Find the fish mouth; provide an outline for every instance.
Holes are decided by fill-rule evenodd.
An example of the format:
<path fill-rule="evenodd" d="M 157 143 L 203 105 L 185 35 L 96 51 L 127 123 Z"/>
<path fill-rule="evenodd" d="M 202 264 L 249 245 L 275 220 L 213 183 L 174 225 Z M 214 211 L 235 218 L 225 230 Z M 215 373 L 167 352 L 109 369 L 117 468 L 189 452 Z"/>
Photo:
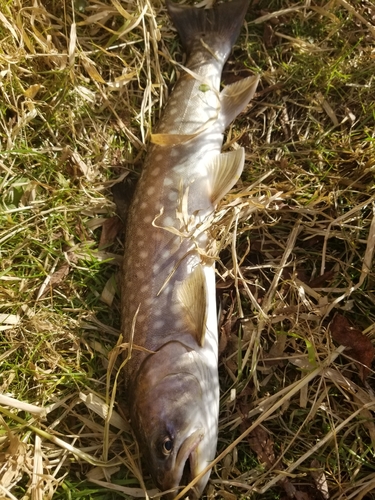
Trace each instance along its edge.
<path fill-rule="evenodd" d="M 195 478 L 199 473 L 199 454 L 198 447 L 204 436 L 204 430 L 200 428 L 195 431 L 184 441 L 179 450 L 176 459 L 174 471 L 170 483 L 172 483 L 174 488 L 178 488 L 180 486 L 185 486 Z M 198 498 L 192 490 L 189 494 L 189 499 Z M 174 498 L 177 493 L 174 493 L 166 498 Z"/>

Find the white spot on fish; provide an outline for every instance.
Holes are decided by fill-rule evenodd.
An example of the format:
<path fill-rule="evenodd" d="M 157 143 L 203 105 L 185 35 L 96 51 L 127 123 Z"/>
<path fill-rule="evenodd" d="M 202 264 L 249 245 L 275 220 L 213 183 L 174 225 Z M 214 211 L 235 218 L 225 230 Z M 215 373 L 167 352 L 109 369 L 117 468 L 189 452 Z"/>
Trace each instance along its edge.
<path fill-rule="evenodd" d="M 148 204 L 146 202 L 142 202 L 140 206 L 141 209 L 143 209 L 147 208 Z"/>
<path fill-rule="evenodd" d="M 167 177 L 168 178 L 165 178 L 163 183 L 165 187 L 166 186 L 169 186 L 173 184 L 173 180 L 172 179 Z"/>
<path fill-rule="evenodd" d="M 157 264 L 154 264 L 153 269 L 153 271 L 156 275 L 160 270 L 161 265 L 159 263 L 155 263 Z"/>
<path fill-rule="evenodd" d="M 146 192 L 149 196 L 154 194 L 155 192 L 155 188 L 154 186 L 150 186 L 147 190 Z"/>
<path fill-rule="evenodd" d="M 152 216 L 146 216 L 146 218 L 145 216 L 143 220 L 144 222 L 144 223 L 148 224 L 152 222 L 153 219 Z"/>
<path fill-rule="evenodd" d="M 146 259 L 148 256 L 148 252 L 144 250 L 139 253 L 139 257 L 142 259 Z"/>
<path fill-rule="evenodd" d="M 163 154 L 158 154 L 155 156 L 155 160 L 157 161 L 161 161 L 163 158 L 164 157 Z"/>
<path fill-rule="evenodd" d="M 149 298 L 145 300 L 144 303 L 147 306 L 151 306 L 153 303 L 154 298 L 153 300 L 153 298 Z"/>
<path fill-rule="evenodd" d="M 181 176 L 182 174 L 183 176 L 183 174 L 186 169 L 185 165 L 181 166 L 183 167 L 177 165 L 177 166 L 172 169 L 172 173 L 173 172 Z"/>
<path fill-rule="evenodd" d="M 177 314 L 181 311 L 181 307 L 180 305 L 175 303 L 170 306 L 170 309 L 171 313 L 176 314 Z"/>
<path fill-rule="evenodd" d="M 161 328 L 164 326 L 164 320 L 158 320 L 154 322 L 154 326 L 156 329 Z"/>
<path fill-rule="evenodd" d="M 163 223 L 165 227 L 172 226 L 174 222 L 174 219 L 172 217 L 168 216 L 167 216 L 163 219 Z"/>
<path fill-rule="evenodd" d="M 170 115 L 174 115 L 177 114 L 178 110 L 177 108 L 173 108 L 169 110 Z"/>
<path fill-rule="evenodd" d="M 171 157 L 177 157 L 179 153 L 178 149 L 176 148 L 175 148 L 171 150 L 169 154 L 170 154 Z"/>
<path fill-rule="evenodd" d="M 168 195 L 168 199 L 171 201 L 176 201 L 178 197 L 178 193 L 175 191 L 171 191 Z"/>
<path fill-rule="evenodd" d="M 137 317 L 137 322 L 141 323 L 144 322 L 145 318 L 146 320 L 146 315 L 144 314 L 138 314 Z"/>
<path fill-rule="evenodd" d="M 148 291 L 149 289 L 149 285 L 143 285 L 140 290 L 141 293 L 144 293 Z"/>
<path fill-rule="evenodd" d="M 153 238 L 155 242 L 157 242 L 161 241 L 163 236 L 161 232 L 159 231 L 153 233 Z"/>
<path fill-rule="evenodd" d="M 145 278 L 145 274 L 143 270 L 138 270 L 136 273 L 137 279 L 143 279 Z"/>
<path fill-rule="evenodd" d="M 162 257 L 163 259 L 167 259 L 170 258 L 171 254 L 170 250 L 165 250 L 164 252 L 163 250 Z"/>
<path fill-rule="evenodd" d="M 160 168 L 159 167 L 155 167 L 151 172 L 151 176 L 155 176 L 154 177 L 158 176 L 160 172 Z M 157 155 L 155 159 L 157 160 L 159 156 L 160 158 L 161 156 L 160 160 L 161 158 L 162 160 L 162 155 Z"/>

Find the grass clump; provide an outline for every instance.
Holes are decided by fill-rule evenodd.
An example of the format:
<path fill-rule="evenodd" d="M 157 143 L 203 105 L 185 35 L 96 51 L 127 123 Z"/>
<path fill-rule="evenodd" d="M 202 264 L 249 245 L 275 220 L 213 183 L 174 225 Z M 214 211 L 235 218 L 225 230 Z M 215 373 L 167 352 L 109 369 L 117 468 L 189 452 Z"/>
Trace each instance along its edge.
<path fill-rule="evenodd" d="M 218 292 L 222 305 L 220 336 L 220 374 L 222 391 L 218 453 L 206 498 L 364 499 L 374 497 L 374 371 L 363 374 L 363 364 L 335 338 L 335 314 L 350 322 L 345 334 L 356 328 L 374 343 L 375 278 L 373 273 L 375 160 L 373 78 L 374 8 L 368 0 L 300 3 L 256 1 L 249 10 L 246 26 L 224 71 L 224 83 L 258 71 L 263 76 L 255 100 L 228 130 L 225 149 L 236 143 L 246 148 L 246 168 L 239 186 L 218 208 L 213 229 L 222 248 L 218 269 Z M 161 2 L 49 2 L 20 0 L 1 4 L 0 95 L 0 492 L 6 498 L 108 499 L 137 497 L 153 485 L 148 477 L 142 480 L 137 449 L 129 429 L 120 372 L 122 348 L 117 338 L 120 323 L 117 274 L 122 252 L 121 231 L 116 225 L 109 187 L 122 178 L 137 178 L 150 135 L 178 75 L 172 60 L 182 61 L 180 46 Z"/>

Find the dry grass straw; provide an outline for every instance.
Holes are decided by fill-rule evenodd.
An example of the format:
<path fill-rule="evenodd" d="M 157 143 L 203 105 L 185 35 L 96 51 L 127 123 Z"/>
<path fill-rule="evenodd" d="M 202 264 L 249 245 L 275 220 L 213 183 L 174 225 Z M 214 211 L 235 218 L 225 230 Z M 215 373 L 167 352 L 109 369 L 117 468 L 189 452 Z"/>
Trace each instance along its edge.
<path fill-rule="evenodd" d="M 374 489 L 374 373 L 363 383 L 348 350 L 333 344 L 328 327 L 337 310 L 373 340 L 375 330 L 374 221 L 374 124 L 373 75 L 375 12 L 372 2 L 339 1 L 294 3 L 257 0 L 249 13 L 247 29 L 241 38 L 223 77 L 227 81 L 259 71 L 263 77 L 255 100 L 227 133 L 225 149 L 245 146 L 247 165 L 241 184 L 218 208 L 213 229 L 221 252 L 218 264 L 218 291 L 221 301 L 221 403 L 219 448 L 207 494 L 208 498 L 288 497 L 347 499 L 372 498 Z M 127 423 L 120 372 L 122 345 L 118 340 L 119 317 L 116 278 L 122 250 L 117 234 L 99 247 L 99 239 L 115 209 L 107 187 L 139 171 L 149 135 L 179 71 L 180 51 L 162 4 L 158 0 L 69 2 L 19 0 L 1 4 L 0 98 L 0 218 L 0 489 L 2 498 L 98 498 L 141 497 L 152 484 L 149 478 L 142 479 L 137 449 Z"/>

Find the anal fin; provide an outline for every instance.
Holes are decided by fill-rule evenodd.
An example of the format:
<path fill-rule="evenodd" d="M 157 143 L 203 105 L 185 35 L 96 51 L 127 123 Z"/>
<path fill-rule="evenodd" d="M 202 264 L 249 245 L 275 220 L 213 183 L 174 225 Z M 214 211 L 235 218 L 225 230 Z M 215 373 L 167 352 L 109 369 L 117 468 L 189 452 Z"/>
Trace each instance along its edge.
<path fill-rule="evenodd" d="M 260 78 L 259 75 L 255 75 L 238 81 L 225 87 L 220 94 L 221 109 L 219 118 L 226 128 L 246 106 L 250 101 L 254 95 Z"/>
<path fill-rule="evenodd" d="M 177 298 L 183 306 L 196 335 L 196 340 L 201 347 L 203 346 L 205 337 L 207 316 L 207 301 L 206 278 L 201 264 L 198 264 L 193 271 L 179 286 L 177 290 Z"/>
<path fill-rule="evenodd" d="M 210 186 L 211 188 L 211 200 L 214 206 L 225 196 L 236 183 L 241 175 L 245 159 L 244 147 L 230 152 L 217 155 L 210 163 L 207 168 Z"/>

